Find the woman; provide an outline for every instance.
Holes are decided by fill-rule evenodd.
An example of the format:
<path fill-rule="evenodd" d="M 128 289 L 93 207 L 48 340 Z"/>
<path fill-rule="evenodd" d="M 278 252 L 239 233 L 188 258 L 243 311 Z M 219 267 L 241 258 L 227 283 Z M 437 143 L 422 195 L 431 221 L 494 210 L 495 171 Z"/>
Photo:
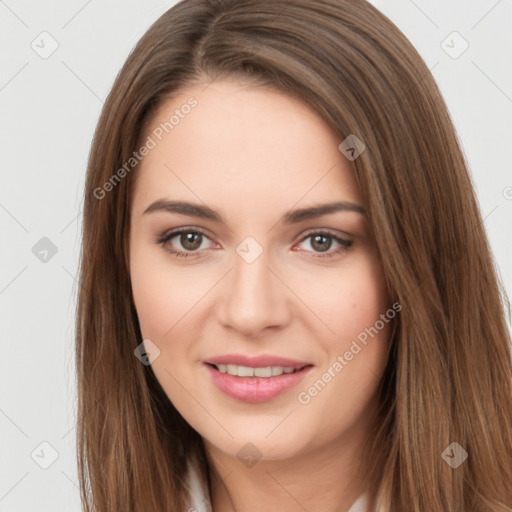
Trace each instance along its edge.
<path fill-rule="evenodd" d="M 217 512 L 277 509 L 291 511 L 508 511 L 512 505 L 512 362 L 505 313 L 506 297 L 500 288 L 467 169 L 445 105 L 427 67 L 412 46 L 391 22 L 365 1 L 311 0 L 184 0 L 165 13 L 141 39 L 118 76 L 101 115 L 91 151 L 86 184 L 77 331 L 77 365 L 79 396 L 78 454 L 82 497 L 87 510 L 210 510 Z"/>

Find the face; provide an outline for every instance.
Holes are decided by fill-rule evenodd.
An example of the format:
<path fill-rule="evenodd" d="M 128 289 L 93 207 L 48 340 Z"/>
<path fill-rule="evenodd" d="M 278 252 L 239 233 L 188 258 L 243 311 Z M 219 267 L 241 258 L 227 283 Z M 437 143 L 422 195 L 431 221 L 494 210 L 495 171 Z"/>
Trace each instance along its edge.
<path fill-rule="evenodd" d="M 300 101 L 273 91 L 227 80 L 191 87 L 161 105 L 150 123 L 143 141 L 154 141 L 139 167 L 131 208 L 130 245 L 130 272 L 134 299 L 143 337 L 161 351 L 151 367 L 173 405 L 210 446 L 234 456 L 250 442 L 256 446 L 262 459 L 288 459 L 344 441 L 364 429 L 376 404 L 376 390 L 387 359 L 392 314 L 377 253 L 364 212 L 363 201 L 349 162 L 337 148 L 341 142 L 317 114 Z M 338 207 L 320 211 L 313 208 L 336 203 Z M 161 130 L 175 113 L 172 129 Z"/>

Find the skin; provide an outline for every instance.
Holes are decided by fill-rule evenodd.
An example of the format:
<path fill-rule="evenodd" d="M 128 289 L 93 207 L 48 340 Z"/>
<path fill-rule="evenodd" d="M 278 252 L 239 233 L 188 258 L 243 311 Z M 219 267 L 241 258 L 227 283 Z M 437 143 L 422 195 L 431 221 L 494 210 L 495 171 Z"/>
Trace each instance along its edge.
<path fill-rule="evenodd" d="M 298 100 L 272 90 L 223 79 L 190 87 L 161 104 L 148 126 L 146 136 L 192 96 L 199 104 L 144 158 L 139 168 L 131 208 L 129 260 L 134 299 L 143 337 L 158 345 L 161 354 L 151 365 L 168 398 L 203 439 L 213 475 L 211 484 L 213 512 L 249 512 L 257 502 L 259 510 L 346 512 L 367 485 L 358 475 L 362 448 L 370 433 L 372 415 L 377 407 L 376 392 L 387 358 L 391 324 L 386 324 L 308 404 L 299 403 L 298 394 L 305 391 L 347 351 L 360 332 L 374 324 L 390 305 L 378 256 L 365 216 L 355 212 L 337 212 L 285 226 L 278 221 L 286 211 L 339 200 L 365 205 L 348 160 L 337 150 L 341 141 L 315 112 Z M 312 363 L 314 368 L 299 385 L 265 403 L 248 403 L 228 397 L 213 384 L 202 361 L 226 353 L 279 355 Z M 160 235 L 179 227 L 199 227 L 207 233 L 193 255 L 178 258 L 155 241 Z M 161 198 L 195 202 L 219 212 L 225 223 L 164 211 L 143 213 L 150 204 Z M 353 244 L 338 254 L 334 253 L 341 246 L 334 238 L 325 253 L 310 235 L 325 229 Z M 264 251 L 249 265 L 235 250 L 247 236 L 252 236 Z M 257 447 L 262 457 L 250 468 L 236 456 L 249 441 Z M 186 253 L 192 245 L 177 235 L 166 246 Z"/>

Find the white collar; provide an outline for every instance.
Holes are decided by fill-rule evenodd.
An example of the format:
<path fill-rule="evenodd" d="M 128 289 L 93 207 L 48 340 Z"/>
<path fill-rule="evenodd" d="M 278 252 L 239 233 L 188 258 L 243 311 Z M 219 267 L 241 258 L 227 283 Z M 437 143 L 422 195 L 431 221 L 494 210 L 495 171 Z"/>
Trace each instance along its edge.
<path fill-rule="evenodd" d="M 187 465 L 188 471 L 186 480 L 189 491 L 189 508 L 186 510 L 197 512 L 212 512 L 211 501 L 208 485 L 201 476 L 197 464 L 193 460 L 189 459 Z"/>
<path fill-rule="evenodd" d="M 189 510 L 193 510 L 195 512 L 212 512 L 211 501 L 208 485 L 201 477 L 196 465 L 189 460 L 188 465 L 187 483 L 189 490 L 190 497 L 189 500 Z M 365 492 L 355 501 L 348 512 L 367 512 L 367 496 Z"/>

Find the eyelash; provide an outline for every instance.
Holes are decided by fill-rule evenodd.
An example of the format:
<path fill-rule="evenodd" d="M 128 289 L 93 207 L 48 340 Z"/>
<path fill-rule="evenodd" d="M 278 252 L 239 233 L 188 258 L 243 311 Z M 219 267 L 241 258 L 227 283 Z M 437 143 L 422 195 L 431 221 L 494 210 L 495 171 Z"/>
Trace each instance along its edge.
<path fill-rule="evenodd" d="M 188 257 L 200 252 L 198 251 L 191 251 L 187 252 L 183 251 L 178 251 L 167 246 L 167 242 L 178 235 L 185 233 L 199 234 L 209 239 L 209 238 L 205 232 L 199 228 L 181 228 L 165 233 L 157 238 L 154 242 L 161 245 L 168 252 L 177 257 Z M 324 253 L 311 251 L 305 251 L 308 252 L 313 252 L 317 258 L 329 258 L 342 253 L 349 249 L 352 245 L 353 241 L 346 240 L 327 230 L 320 230 L 311 232 L 304 236 L 299 243 L 303 242 L 314 235 L 318 235 L 333 239 L 338 242 L 341 246 L 335 250 Z"/>

